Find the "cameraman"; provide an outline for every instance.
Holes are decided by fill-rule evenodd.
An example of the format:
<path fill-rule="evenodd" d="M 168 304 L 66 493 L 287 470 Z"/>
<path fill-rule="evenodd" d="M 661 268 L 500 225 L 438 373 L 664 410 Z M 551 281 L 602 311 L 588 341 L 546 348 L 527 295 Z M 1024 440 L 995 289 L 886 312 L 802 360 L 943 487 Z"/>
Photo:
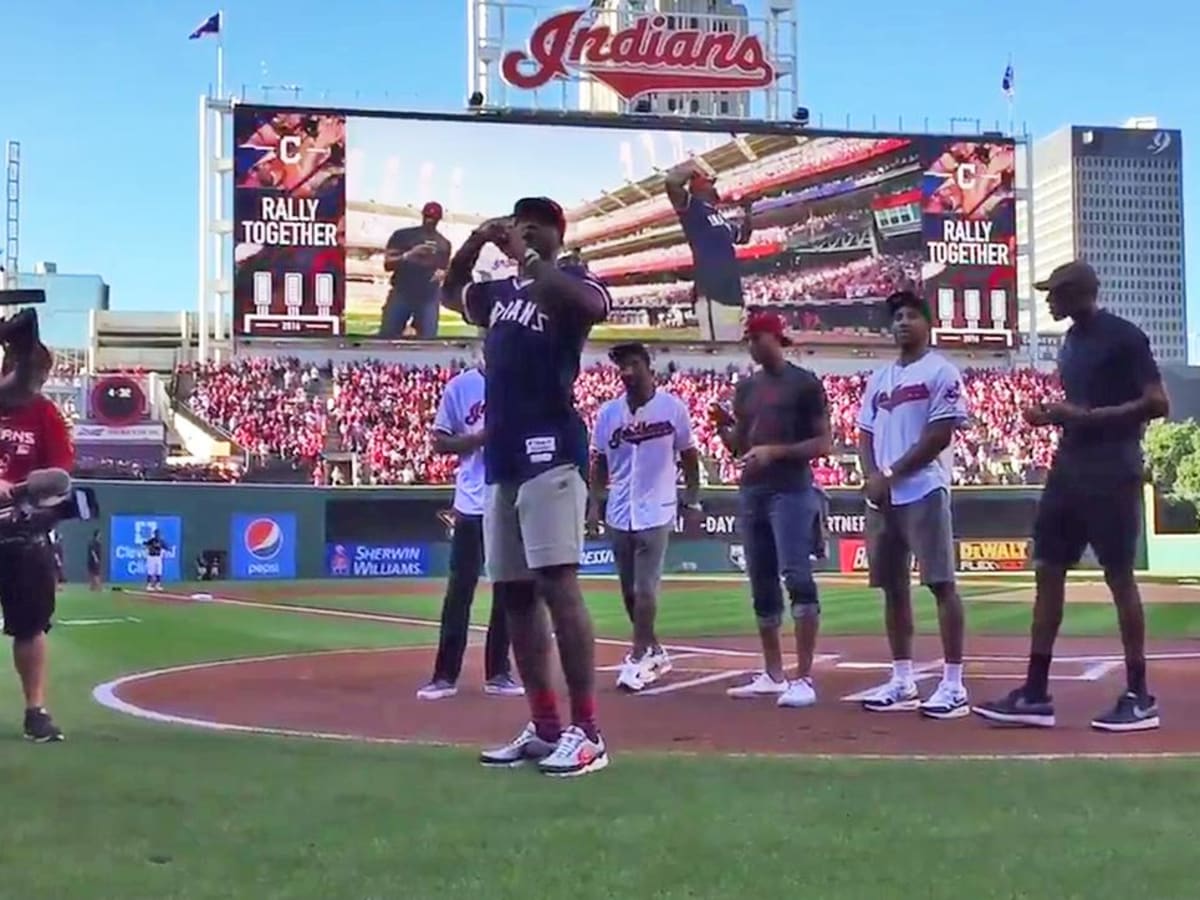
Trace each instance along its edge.
<path fill-rule="evenodd" d="M 47 660 L 46 636 L 55 610 L 56 564 L 47 534 L 54 523 L 41 509 L 7 522 L 0 529 L 0 604 L 4 619 L 4 632 L 13 638 L 13 660 L 21 682 L 25 700 L 24 735 L 38 743 L 61 741 L 64 736 L 44 707 Z M 24 483 L 34 471 L 57 468 L 70 472 L 74 463 L 74 449 L 67 423 L 53 402 L 39 393 L 52 368 L 52 355 L 37 337 L 36 315 L 22 313 L 0 325 L 0 340 L 5 354 L 0 370 L 0 509 L 14 506 L 14 486 Z"/>

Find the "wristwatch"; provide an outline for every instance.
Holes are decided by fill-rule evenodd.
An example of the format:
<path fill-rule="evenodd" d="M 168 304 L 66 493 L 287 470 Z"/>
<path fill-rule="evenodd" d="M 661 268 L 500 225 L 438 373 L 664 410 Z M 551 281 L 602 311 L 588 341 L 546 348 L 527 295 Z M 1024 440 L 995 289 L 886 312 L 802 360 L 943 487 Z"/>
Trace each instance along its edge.
<path fill-rule="evenodd" d="M 890 480 L 893 476 L 893 472 L 891 468 L 886 466 L 880 468 L 880 472 L 885 478 Z"/>

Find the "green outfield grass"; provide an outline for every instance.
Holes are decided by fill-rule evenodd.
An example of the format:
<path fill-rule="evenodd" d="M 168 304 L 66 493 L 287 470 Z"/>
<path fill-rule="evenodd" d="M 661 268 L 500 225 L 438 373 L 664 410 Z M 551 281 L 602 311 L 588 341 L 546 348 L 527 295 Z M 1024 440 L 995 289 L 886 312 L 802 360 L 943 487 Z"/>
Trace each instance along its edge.
<path fill-rule="evenodd" d="M 243 655 L 430 642 L 431 630 L 206 604 L 157 604 L 118 593 L 94 595 L 73 588 L 60 595 L 60 626 L 52 633 L 54 711 L 70 734 L 66 744 L 34 747 L 19 740 L 19 699 L 10 677 L 0 687 L 9 726 L 0 730 L 0 775 L 6 788 L 0 895 L 17 898 L 463 898 L 734 898 L 796 894 L 816 898 L 1015 898 L 1193 897 L 1196 889 L 1192 858 L 1200 785 L 1200 762 L 921 763 L 683 758 L 619 752 L 609 771 L 564 783 L 525 772 L 488 773 L 475 766 L 471 749 L 435 750 L 217 734 L 132 720 L 92 703 L 89 690 L 103 679 L 158 666 Z M 663 603 L 663 632 L 681 635 L 743 632 L 748 618 L 743 592 L 672 587 Z M 878 603 L 867 591 L 829 587 L 824 591 L 827 631 L 878 631 Z M 432 616 L 439 598 L 362 596 L 312 597 L 298 583 L 289 602 Z M 975 631 L 1026 631 L 1029 611 L 1025 604 L 979 603 L 969 609 Z M 1151 629 L 1160 637 L 1196 633 L 1196 605 L 1151 608 Z M 1068 609 L 1068 631 L 1090 634 L 1113 630 L 1109 607 L 1077 605 Z M 597 588 L 588 597 L 603 633 L 625 634 L 615 593 Z M 133 616 L 139 622 L 81 625 L 71 621 Z M 930 625 L 931 603 L 922 602 L 922 628 Z"/>
<path fill-rule="evenodd" d="M 659 632 L 682 638 L 706 636 L 751 635 L 756 633 L 745 585 L 731 580 L 727 587 L 673 582 L 659 607 Z M 320 593 L 305 595 L 305 586 L 298 582 L 295 596 L 272 597 L 272 602 L 318 606 L 435 619 L 440 615 L 442 581 L 429 580 L 423 593 L 368 594 L 326 593 L 345 589 L 345 582 L 310 582 Z M 859 635 L 882 634 L 882 610 L 878 593 L 865 587 L 827 585 L 822 588 L 822 635 Z M 961 587 L 967 603 L 967 629 L 978 634 L 1027 634 L 1030 624 L 1032 585 L 1028 602 L 982 600 L 1000 591 L 1011 595 L 1012 585 L 973 586 L 968 582 Z M 614 582 L 591 582 L 584 591 L 599 636 L 627 638 L 630 625 Z M 1196 603 L 1147 605 L 1147 630 L 1152 637 L 1166 638 L 1200 634 L 1200 591 Z M 1101 636 L 1115 633 L 1115 613 L 1111 606 L 1101 603 L 1068 603 L 1062 631 L 1063 636 Z M 927 591 L 914 592 L 916 626 L 921 633 L 937 634 L 936 607 Z M 478 591 L 471 618 L 477 624 L 486 625 L 490 612 L 490 594 L 485 585 Z M 246 589 L 230 588 L 242 597 Z"/>

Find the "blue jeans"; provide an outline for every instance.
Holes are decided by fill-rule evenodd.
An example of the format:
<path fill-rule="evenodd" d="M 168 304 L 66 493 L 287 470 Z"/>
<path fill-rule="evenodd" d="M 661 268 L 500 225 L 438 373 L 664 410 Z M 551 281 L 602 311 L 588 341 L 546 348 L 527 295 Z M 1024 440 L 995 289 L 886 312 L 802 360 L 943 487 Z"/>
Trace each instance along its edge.
<path fill-rule="evenodd" d="M 406 298 L 399 292 L 393 289 L 389 294 L 382 311 L 379 338 L 400 339 L 410 320 L 414 324 L 417 339 L 432 339 L 437 337 L 438 328 L 439 304 L 436 297 L 412 299 Z"/>
<path fill-rule="evenodd" d="M 744 485 L 739 490 L 739 524 L 742 536 L 755 613 L 760 628 L 779 627 L 782 623 L 784 600 L 781 579 L 787 591 L 793 618 L 819 615 L 819 598 L 813 574 L 811 556 L 814 551 L 814 536 L 820 517 L 821 502 L 819 493 L 813 488 L 782 491 L 762 485 Z"/>

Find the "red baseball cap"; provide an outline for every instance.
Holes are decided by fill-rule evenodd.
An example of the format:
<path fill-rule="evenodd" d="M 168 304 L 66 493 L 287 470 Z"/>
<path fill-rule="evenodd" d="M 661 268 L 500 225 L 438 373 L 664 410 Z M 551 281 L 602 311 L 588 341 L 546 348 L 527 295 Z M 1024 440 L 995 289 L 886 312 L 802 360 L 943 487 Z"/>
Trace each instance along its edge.
<path fill-rule="evenodd" d="M 747 318 L 744 330 L 744 337 L 748 338 L 755 335 L 766 334 L 774 336 L 782 346 L 789 346 L 793 343 L 787 334 L 784 320 L 777 314 L 770 311 L 759 311 L 750 314 Z"/>
<path fill-rule="evenodd" d="M 424 204 L 422 208 L 421 213 L 423 218 L 432 218 L 440 220 L 444 217 L 444 213 L 442 205 L 435 201 L 431 201 Z"/>

